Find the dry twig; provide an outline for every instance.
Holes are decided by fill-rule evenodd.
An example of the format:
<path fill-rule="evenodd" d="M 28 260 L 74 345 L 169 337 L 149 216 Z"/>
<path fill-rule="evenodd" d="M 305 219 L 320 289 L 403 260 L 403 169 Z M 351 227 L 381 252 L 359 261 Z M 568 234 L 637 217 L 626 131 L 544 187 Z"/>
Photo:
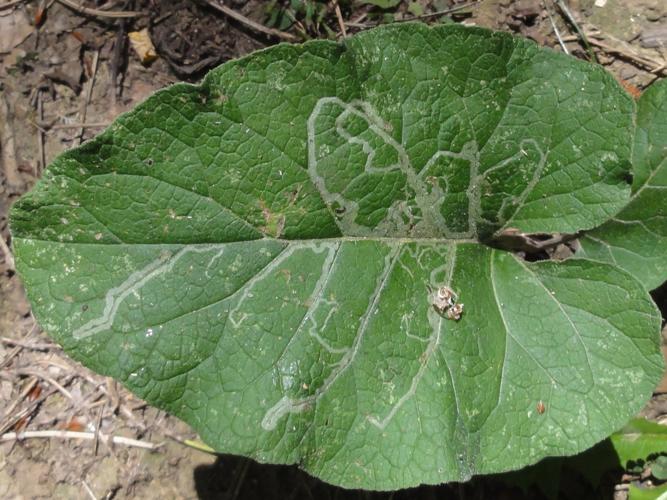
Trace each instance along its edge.
<path fill-rule="evenodd" d="M 111 122 L 89 122 L 87 123 L 83 123 L 61 124 L 56 124 L 50 127 L 51 130 L 65 129 L 78 128 L 105 128 L 109 126 Z"/>
<path fill-rule="evenodd" d="M 23 348 L 20 346 L 16 346 L 12 349 L 8 355 L 6 355 L 4 359 L 0 360 L 0 369 L 2 369 L 7 366 L 9 365 L 13 358 L 17 356 Z"/>
<path fill-rule="evenodd" d="M 44 351 L 54 349 L 59 349 L 58 345 L 50 343 L 32 343 L 26 342 L 19 340 L 6 337 L 0 337 L 0 341 L 4 344 L 13 345 L 32 350 Z"/>
<path fill-rule="evenodd" d="M 408 22 L 418 20 L 428 19 L 434 17 L 442 16 L 477 6 L 486 0 L 476 0 L 471 2 L 470 2 L 434 12 L 423 14 L 416 16 L 410 16 L 395 20 L 394 23 L 403 22 Z M 365 23 L 360 21 L 366 15 L 362 15 L 359 19 L 345 23 L 347 27 L 362 28 L 367 28 L 376 26 L 383 23 L 379 21 L 371 23 Z"/>
<path fill-rule="evenodd" d="M 630 49 L 619 46 L 612 46 L 597 39 L 601 35 L 596 32 L 588 32 L 588 39 L 590 44 L 599 48 L 608 53 L 617 55 L 638 65 L 643 67 L 652 73 L 658 74 L 666 72 L 667 68 L 667 64 L 663 61 L 661 61 L 638 54 Z M 570 36 L 562 38 L 565 41 L 577 41 L 577 36 Z M 620 44 L 620 41 L 606 35 L 605 36 Z"/>
<path fill-rule="evenodd" d="M 70 392 L 53 378 L 40 371 L 36 370 L 17 370 L 16 373 L 23 376 L 30 376 L 39 378 L 46 382 L 55 388 L 59 392 L 68 399 L 74 401 L 74 398 Z"/>
<path fill-rule="evenodd" d="M 13 415 L 4 422 L 0 427 L 0 434 L 13 427 L 18 422 L 23 418 L 29 415 L 43 402 L 49 397 L 57 392 L 57 389 L 53 389 L 34 400 L 24 408 L 17 413 Z M 13 412 L 16 406 L 14 405 L 11 412 Z"/>
<path fill-rule="evenodd" d="M 86 7 L 79 4 L 72 0 L 56 0 L 65 6 L 82 14 L 90 16 L 113 18 L 135 18 L 144 15 L 144 13 L 135 11 L 107 11 Z"/>
<path fill-rule="evenodd" d="M 26 1 L 27 0 L 15 0 L 4 4 L 0 4 L 0 10 L 5 10 L 17 6 L 22 3 Z"/>
<path fill-rule="evenodd" d="M 347 32 L 344 20 L 343 19 L 341 10 L 339 5 L 338 0 L 332 0 L 332 4 L 338 21 L 339 27 L 341 31 L 341 34 L 344 38 L 347 37 Z"/>
<path fill-rule="evenodd" d="M 96 457 L 98 453 L 100 435 L 100 431 L 103 413 L 106 406 L 106 401 L 103 401 L 103 403 L 99 409 L 95 426 L 93 445 L 93 452 Z"/>
<path fill-rule="evenodd" d="M 39 171 L 35 172 L 37 178 L 43 172 L 46 167 L 45 137 L 44 131 L 38 128 L 37 133 L 37 140 L 38 144 L 39 158 L 38 170 Z M 42 121 L 44 120 L 43 104 L 42 95 L 42 91 L 38 89 L 37 94 L 37 115 L 39 120 Z"/>
<path fill-rule="evenodd" d="M 234 10 L 220 3 L 216 0 L 204 0 L 206 4 L 224 14 L 256 31 L 260 32 L 267 35 L 279 38 L 286 41 L 294 42 L 299 41 L 298 37 L 286 32 L 272 28 L 267 27 L 250 19 Z"/>
<path fill-rule="evenodd" d="M 37 123 L 30 121 L 29 123 L 35 127 L 46 133 L 52 130 L 64 130 L 78 128 L 76 129 L 87 128 L 105 128 L 109 126 L 111 122 L 93 122 L 83 123 L 79 122 L 73 123 L 67 123 L 55 124 L 52 122 L 45 122 Z"/>
<path fill-rule="evenodd" d="M 97 50 L 93 56 L 92 69 L 90 80 L 87 87 L 85 100 L 82 112 L 81 122 L 84 123 L 86 122 L 87 110 L 91 100 L 93 88 L 94 85 L 98 67 L 100 50 Z M 79 133 L 79 141 L 80 145 L 83 142 L 85 129 L 84 127 L 81 127 Z"/>
<path fill-rule="evenodd" d="M 454 13 L 480 4 L 485 0 L 475 0 L 467 3 L 454 6 L 449 8 L 434 12 L 406 18 L 397 21 L 410 21 L 420 19 L 426 19 L 430 18 Z"/>
<path fill-rule="evenodd" d="M 592 48 L 588 38 L 577 22 L 572 13 L 569 9 L 564 0 L 554 0 L 563 14 L 568 21 L 572 26 L 577 33 L 579 37 L 584 45 L 592 61 L 596 63 L 598 62 L 595 53 Z"/>
<path fill-rule="evenodd" d="M 548 16 L 550 23 L 560 45 L 562 49 L 565 54 L 569 54 L 569 51 L 566 46 L 557 27 L 553 17 L 549 8 L 543 0 L 542 4 Z"/>
<path fill-rule="evenodd" d="M 16 399 L 13 402 L 5 411 L 4 416 L 7 417 L 12 413 L 18 405 L 30 392 L 34 388 L 37 383 L 38 379 L 36 377 L 32 377 Z"/>

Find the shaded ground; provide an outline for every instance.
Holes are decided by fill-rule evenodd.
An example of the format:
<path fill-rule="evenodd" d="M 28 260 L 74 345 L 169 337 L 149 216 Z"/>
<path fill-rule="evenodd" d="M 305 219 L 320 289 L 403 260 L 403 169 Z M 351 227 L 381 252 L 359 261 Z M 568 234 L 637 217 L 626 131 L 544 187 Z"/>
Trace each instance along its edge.
<path fill-rule="evenodd" d="M 348 34 L 385 22 L 462 6 L 454 0 L 405 1 L 385 13 L 365 5 L 340 0 L 340 16 L 336 15 L 335 2 L 312 2 L 314 16 L 295 7 L 292 11 L 280 7 L 291 3 L 235 0 L 224 3 L 237 13 L 280 32 L 277 37 L 260 33 L 249 24 L 204 6 L 207 1 L 175 0 L 97 1 L 91 0 L 14 1 L 0 0 L 0 327 L 0 435 L 16 431 L 64 430 L 87 433 L 90 439 L 35 438 L 0 442 L 0 498 L 399 498 L 522 497 L 521 491 L 498 479 L 479 479 L 465 485 L 451 485 L 386 495 L 344 491 L 324 484 L 291 467 L 260 466 L 249 460 L 209 455 L 181 443 L 195 437 L 184 424 L 160 411 L 146 406 L 112 381 L 96 375 L 69 360 L 36 326 L 4 243 L 10 244 L 6 218 L 9 206 L 33 185 L 47 163 L 58 153 L 79 144 L 159 88 L 182 79 L 195 81 L 210 67 L 283 39 L 317 37 L 340 37 L 344 26 Z M 637 94 L 660 75 L 664 77 L 667 54 L 667 3 L 663 0 L 570 0 L 568 6 L 590 40 L 592 53 L 633 93 Z M 570 53 L 583 59 L 591 56 L 554 2 L 487 0 L 451 13 L 453 21 L 515 32 L 561 51 L 551 18 Z M 158 58 L 146 66 L 128 44 L 128 34 L 148 27 Z M 625 498 L 629 481 L 648 478 L 617 474 L 608 476 L 596 493 L 603 498 Z M 667 422 L 667 395 L 656 394 L 644 413 L 657 421 Z M 571 474 L 561 486 L 568 496 L 591 496 L 593 489 Z M 129 19 L 84 14 L 79 6 L 123 12 L 138 11 L 145 14 Z M 544 477 L 534 468 L 537 485 L 547 491 Z M 667 302 L 664 289 L 655 295 L 663 307 Z M 115 435 L 137 440 L 112 444 Z M 443 15 L 424 17 L 427 22 L 443 21 Z M 526 497 L 539 494 L 533 489 Z M 664 382 L 659 390 L 667 393 Z"/>

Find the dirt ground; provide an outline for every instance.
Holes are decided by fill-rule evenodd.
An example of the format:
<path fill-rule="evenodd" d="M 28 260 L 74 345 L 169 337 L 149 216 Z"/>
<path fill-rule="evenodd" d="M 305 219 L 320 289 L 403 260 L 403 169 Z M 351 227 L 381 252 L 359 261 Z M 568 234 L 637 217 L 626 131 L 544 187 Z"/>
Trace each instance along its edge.
<path fill-rule="evenodd" d="M 667 75 L 667 0 L 568 0 L 571 15 L 590 41 L 587 50 L 556 0 L 486 0 L 466 3 L 454 0 L 404 1 L 384 12 L 361 1 L 312 1 L 323 20 L 311 20 L 295 9 L 296 22 L 285 22 L 284 1 L 229 0 L 223 4 L 244 18 L 240 20 L 206 5 L 215 1 L 175 0 L 0 0 L 0 288 L 0 437 L 9 432 L 59 430 L 85 433 L 85 439 L 39 438 L 0 441 L 0 498 L 319 498 L 453 498 L 493 496 L 512 498 L 535 498 L 537 489 L 525 493 L 498 478 L 383 495 L 340 490 L 315 480 L 295 468 L 260 465 L 246 459 L 212 455 L 186 445 L 186 440 L 196 439 L 186 425 L 138 400 L 111 380 L 100 377 L 68 359 L 36 325 L 8 251 L 7 209 L 36 182 L 44 168 L 57 154 L 86 140 L 159 88 L 180 80 L 197 81 L 210 67 L 282 40 L 348 35 L 381 22 L 420 16 L 426 22 L 440 22 L 444 16 L 430 14 L 456 8 L 449 16 L 454 21 L 514 32 L 542 44 L 588 60 L 591 52 L 634 96 L 656 79 Z M 667 384 L 663 383 L 643 413 L 654 420 L 667 421 Z M 147 63 L 145 50 L 134 51 L 127 35 L 145 28 L 155 46 L 156 60 Z M 642 476 L 615 475 L 604 497 L 626 498 L 629 481 L 643 481 Z M 655 293 L 664 313 L 667 308 L 667 291 Z M 138 12 L 135 17 L 108 17 L 117 13 Z M 267 26 L 274 33 L 263 33 L 252 22 Z"/>

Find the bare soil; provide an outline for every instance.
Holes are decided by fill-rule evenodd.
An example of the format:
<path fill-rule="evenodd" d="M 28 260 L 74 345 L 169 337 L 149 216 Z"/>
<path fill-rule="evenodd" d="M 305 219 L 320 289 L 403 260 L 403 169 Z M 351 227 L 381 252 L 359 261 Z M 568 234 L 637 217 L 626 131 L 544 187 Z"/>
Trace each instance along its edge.
<path fill-rule="evenodd" d="M 21 431 L 62 430 L 88 433 L 93 439 L 34 438 L 0 441 L 0 498 L 360 498 L 539 497 L 546 488 L 539 481 L 527 493 L 499 478 L 481 478 L 464 485 L 449 485 L 385 494 L 344 491 L 325 484 L 292 467 L 261 465 L 243 458 L 211 455 L 184 444 L 186 439 L 197 439 L 186 425 L 163 412 L 148 406 L 112 381 L 99 376 L 72 361 L 38 328 L 6 247 L 11 244 L 7 226 L 7 210 L 16 199 L 30 189 L 55 155 L 95 135 L 124 111 L 128 110 L 158 89 L 180 80 L 197 81 L 208 68 L 281 40 L 207 7 L 205 0 L 21 1 L 0 0 L 0 298 L 0 435 Z M 667 76 L 667 2 L 663 0 L 569 0 L 568 4 L 578 25 L 588 34 L 596 57 L 635 96 L 657 78 Z M 557 50 L 566 49 L 576 57 L 590 58 L 590 54 L 554 0 L 486 0 L 450 15 L 454 21 L 514 32 Z M 336 16 L 334 1 L 315 3 L 326 12 L 321 23 L 308 23 L 304 18 L 282 30 L 292 37 L 342 36 L 341 22 L 349 34 L 373 26 L 383 15 L 362 2 L 340 1 L 342 15 Z M 599 489 L 571 484 L 561 489 L 571 498 L 579 492 L 592 492 L 602 498 L 626 498 L 628 483 L 634 481 L 649 485 L 645 476 L 615 474 Z M 456 0 L 421 0 L 414 2 L 404 1 L 386 13 L 398 20 L 418 14 L 417 3 L 424 15 L 463 4 Z M 231 0 L 224 4 L 255 22 L 266 23 L 274 9 L 289 2 Z M 147 28 L 159 56 L 151 64 L 144 64 L 128 43 L 128 33 Z M 656 421 L 667 421 L 667 383 L 663 383 L 643 413 Z M 135 19 L 111 18 L 83 12 L 81 8 L 144 12 Z M 658 290 L 656 298 L 665 309 L 667 290 Z M 113 437 L 120 436 L 140 442 L 112 443 Z M 564 42 L 559 44 L 550 16 Z M 436 23 L 442 16 L 432 16 L 423 20 Z M 153 446 L 150 451 L 135 445 Z"/>

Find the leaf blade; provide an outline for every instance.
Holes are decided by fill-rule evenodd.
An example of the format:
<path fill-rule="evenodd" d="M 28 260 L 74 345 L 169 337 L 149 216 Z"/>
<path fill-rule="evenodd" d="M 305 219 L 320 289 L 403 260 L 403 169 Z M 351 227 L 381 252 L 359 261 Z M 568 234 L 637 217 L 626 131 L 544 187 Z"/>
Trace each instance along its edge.
<path fill-rule="evenodd" d="M 611 419 L 606 406 L 618 404 L 612 394 L 592 381 L 603 380 L 612 388 L 631 379 L 635 385 L 628 411 L 637 410 L 660 376 L 661 358 L 653 354 L 656 335 L 640 336 L 638 348 L 623 332 L 631 322 L 644 333 L 658 329 L 660 319 L 642 287 L 608 265 L 584 262 L 526 265 L 508 254 L 469 243 L 454 244 L 405 242 L 401 245 L 362 239 L 355 241 L 294 242 L 276 246 L 262 263 L 240 265 L 244 286 L 192 305 L 208 282 L 201 277 L 208 271 L 212 277 L 238 259 L 231 249 L 239 243 L 175 251 L 167 259 L 152 249 L 158 268 L 145 258 L 138 272 L 151 280 L 130 279 L 128 286 L 101 284 L 100 290 L 112 290 L 96 304 L 75 296 L 62 313 L 86 326 L 80 304 L 88 304 L 86 318 L 104 317 L 105 299 L 117 289 L 133 290 L 122 298 L 127 303 L 117 309 L 110 330 L 72 337 L 73 325 L 52 325 L 51 334 L 85 364 L 117 370 L 105 373 L 118 378 L 139 395 L 186 419 L 215 447 L 273 462 L 298 462 L 323 479 L 347 486 L 388 489 L 421 482 L 465 479 L 476 473 L 492 473 L 536 461 L 557 446 L 561 453 L 573 453 L 594 443 L 627 417 L 617 410 Z M 467 308 L 460 322 L 445 320 L 432 309 L 428 292 L 448 277 Z M 571 292 L 573 280 L 592 293 L 609 297 L 577 319 L 582 295 Z M 190 281 L 176 303 L 164 303 L 150 316 L 160 290 L 175 290 L 191 274 L 200 278 Z M 602 360 L 560 365 L 604 340 L 610 339 Z M 519 310 L 527 305 L 516 294 L 532 296 L 536 313 L 547 318 L 541 331 Z M 424 475 L 420 461 L 402 458 L 399 443 L 421 456 L 436 457 L 435 467 Z M 372 279 L 364 280 L 346 270 L 362 259 Z M 73 253 L 53 280 L 60 283 L 80 256 Z M 45 295 L 30 271 L 24 269 L 24 278 L 38 297 Z M 498 303 L 507 318 L 503 329 L 486 320 L 498 312 Z M 587 425 L 574 425 L 569 408 L 579 406 Z M 298 300 L 297 314 L 274 299 L 283 296 Z M 209 326 L 196 337 L 182 336 L 200 322 Z M 534 432 L 529 457 L 522 442 L 525 432 Z M 508 421 L 506 416 L 520 410 L 529 416 Z M 258 256 L 269 240 L 259 240 L 253 255 Z M 30 258 L 24 245 L 19 253 L 25 267 Z M 578 338 L 573 324 L 586 331 L 587 339 Z M 618 314 L 614 306 L 622 296 L 626 305 Z M 188 314 L 179 314 L 177 303 L 187 303 Z M 351 474 L 349 464 L 354 457 L 361 465 Z M 540 289 L 547 299 L 544 303 L 533 298 Z M 372 483 L 362 470 L 374 470 Z M 170 264 L 170 274 L 155 271 Z M 538 412 L 540 400 L 545 406 L 544 415 Z M 278 322 L 283 326 L 278 330 L 267 327 Z M 558 437 L 567 428 L 568 440 Z M 410 277 L 416 285 L 404 287 Z"/>
<path fill-rule="evenodd" d="M 587 234 L 581 239 L 582 245 L 581 255 L 613 263 L 627 269 L 644 282 L 649 289 L 658 288 L 667 278 L 667 258 L 664 250 L 667 244 L 667 215 L 663 191 L 667 185 L 667 121 L 665 117 L 667 110 L 667 83 L 660 80 L 650 87 L 639 100 L 633 159 L 634 170 L 633 193 L 629 203 L 615 218 Z"/>
<path fill-rule="evenodd" d="M 542 50 L 527 42 L 477 29 L 407 25 L 360 34 L 342 45 L 326 42 L 271 48 L 210 72 L 201 86 L 178 85 L 158 93 L 95 140 L 56 159 L 36 189 L 13 208 L 12 223 L 18 266 L 40 322 L 74 358 L 120 380 L 143 398 L 185 419 L 215 448 L 278 463 L 298 463 L 317 476 L 343 486 L 387 489 L 447 481 L 521 467 L 554 452 L 575 453 L 611 432 L 645 400 L 662 369 L 657 340 L 659 317 L 645 290 L 627 274 L 599 262 L 527 264 L 477 242 L 509 224 L 545 231 L 592 227 L 622 207 L 630 191 L 624 179 L 630 147 L 622 131 L 631 123 L 632 103 L 604 71 Z M 434 292 L 450 285 L 466 308 L 459 322 L 435 311 Z M 613 412 L 597 410 L 619 404 L 613 388 L 627 386 L 632 375 L 632 396 Z M 591 304 L 581 305 L 570 289 L 574 282 Z M 549 98 L 541 108 L 531 99 L 540 92 Z M 574 400 L 581 408 L 577 419 L 567 412 Z M 550 80 L 568 68 L 565 80 Z"/>

